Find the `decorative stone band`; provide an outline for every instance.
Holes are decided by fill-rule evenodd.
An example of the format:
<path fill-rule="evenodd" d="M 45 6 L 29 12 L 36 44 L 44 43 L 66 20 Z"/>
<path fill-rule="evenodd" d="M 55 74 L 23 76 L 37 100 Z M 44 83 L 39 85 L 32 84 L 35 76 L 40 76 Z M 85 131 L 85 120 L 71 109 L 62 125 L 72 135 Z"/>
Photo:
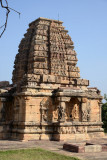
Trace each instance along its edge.
<path fill-rule="evenodd" d="M 69 84 L 69 78 L 65 76 L 65 77 L 58 76 L 54 75 L 47 75 L 43 74 L 45 75 L 40 75 L 26 74 L 23 78 L 24 81 L 30 82 L 34 83 L 32 82 L 48 83 L 50 83 L 54 84 L 52 83 L 59 84 Z M 84 79 L 74 79 L 73 82 L 74 85 L 84 86 L 88 86 L 89 85 L 89 81 Z M 76 72 L 73 71 L 69 73 L 73 75 L 70 77 L 79 78 L 79 74 L 76 70 Z"/>
<path fill-rule="evenodd" d="M 87 133 L 94 132 L 104 132 L 104 129 L 102 128 L 88 128 L 87 131 Z"/>
<path fill-rule="evenodd" d="M 102 126 L 103 122 L 81 122 L 71 121 L 73 122 L 68 122 L 60 123 L 59 125 L 62 126 Z M 55 122 L 54 125 L 58 125 L 58 124 L 58 122 Z"/>
<path fill-rule="evenodd" d="M 58 86 L 54 88 L 51 86 L 45 86 L 41 87 L 43 86 L 39 87 L 39 86 L 37 87 L 31 87 L 32 90 L 33 88 L 35 92 L 33 92 L 29 91 L 30 87 L 27 87 L 27 90 L 23 91 L 19 93 L 15 93 L 14 96 L 20 95 L 35 96 L 53 96 L 58 98 L 59 97 L 78 97 L 78 98 L 80 97 L 92 99 L 98 99 L 102 100 L 104 98 L 96 92 L 91 92 L 87 90 L 83 90 L 74 88 L 75 87 L 69 88 L 61 88 L 57 89 L 58 87 Z M 54 91 L 55 89 L 55 93 L 53 93 Z M 39 88 L 39 92 L 38 90 Z"/>

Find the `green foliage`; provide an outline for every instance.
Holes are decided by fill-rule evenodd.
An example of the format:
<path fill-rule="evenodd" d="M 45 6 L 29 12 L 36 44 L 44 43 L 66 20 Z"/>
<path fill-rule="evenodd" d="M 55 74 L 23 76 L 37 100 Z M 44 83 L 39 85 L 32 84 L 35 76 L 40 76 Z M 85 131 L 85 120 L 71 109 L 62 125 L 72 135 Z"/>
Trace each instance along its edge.
<path fill-rule="evenodd" d="M 66 156 L 64 155 L 62 155 L 48 151 L 41 149 L 37 148 L 35 149 L 28 149 L 16 150 L 4 151 L 0 151 L 0 160 L 79 160 L 78 158 Z"/>
<path fill-rule="evenodd" d="M 107 132 L 107 93 L 106 95 L 105 93 L 104 98 L 106 102 L 102 105 L 102 120 L 104 124 L 103 125 L 104 131 Z"/>
<path fill-rule="evenodd" d="M 106 101 L 107 103 L 107 94 L 104 94 L 104 98 Z"/>

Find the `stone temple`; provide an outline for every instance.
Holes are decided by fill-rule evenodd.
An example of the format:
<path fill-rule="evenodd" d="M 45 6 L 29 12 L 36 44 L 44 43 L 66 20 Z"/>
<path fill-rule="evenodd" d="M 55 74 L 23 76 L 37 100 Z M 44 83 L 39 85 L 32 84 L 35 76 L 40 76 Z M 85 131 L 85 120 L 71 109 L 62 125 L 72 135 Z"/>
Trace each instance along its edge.
<path fill-rule="evenodd" d="M 83 139 L 83 140 L 104 135 L 102 125 L 101 114 L 102 96 L 100 95 L 100 91 L 96 88 L 88 88 L 89 84 L 89 80 L 84 79 L 80 79 L 80 71 L 77 66 L 77 55 L 74 49 L 73 42 L 72 40 L 63 26 L 61 21 L 43 18 L 39 18 L 31 23 L 30 23 L 26 33 L 20 43 L 18 53 L 15 58 L 13 74 L 12 80 L 13 82 L 11 87 L 6 90 L 1 89 L 0 98 L 0 139 L 32 140 L 35 139 L 40 140 L 44 139 L 55 140 L 68 140 L 77 139 L 75 140 Z"/>

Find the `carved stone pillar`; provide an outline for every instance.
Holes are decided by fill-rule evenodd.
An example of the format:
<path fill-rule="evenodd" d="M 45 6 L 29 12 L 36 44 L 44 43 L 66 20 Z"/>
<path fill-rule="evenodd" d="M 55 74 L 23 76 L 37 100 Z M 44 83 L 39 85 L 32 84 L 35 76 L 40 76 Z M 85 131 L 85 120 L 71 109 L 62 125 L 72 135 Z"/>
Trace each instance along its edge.
<path fill-rule="evenodd" d="M 99 121 L 102 122 L 102 104 L 104 103 L 100 102 L 99 103 Z"/>
<path fill-rule="evenodd" d="M 58 121 L 61 122 L 65 122 L 65 102 L 60 102 L 58 108 Z"/>
<path fill-rule="evenodd" d="M 6 98 L 2 97 L 1 97 L 1 102 L 2 104 L 0 110 L 1 114 L 0 112 L 1 116 L 1 121 L 5 121 L 5 106 Z"/>
<path fill-rule="evenodd" d="M 81 108 L 82 116 L 81 115 L 82 119 L 82 122 L 86 122 L 88 119 L 87 105 L 86 102 L 87 102 L 87 98 L 82 98 L 81 104 Z"/>
<path fill-rule="evenodd" d="M 41 102 L 40 107 L 41 105 L 40 109 L 41 119 L 41 124 L 43 122 L 47 122 L 48 119 L 47 118 L 48 110 L 49 102 L 43 102 L 45 101 Z"/>
<path fill-rule="evenodd" d="M 70 97 L 57 97 L 58 102 L 59 100 L 58 113 L 58 121 L 61 122 L 65 122 L 65 112 L 66 106 L 66 102 L 70 100 Z"/>

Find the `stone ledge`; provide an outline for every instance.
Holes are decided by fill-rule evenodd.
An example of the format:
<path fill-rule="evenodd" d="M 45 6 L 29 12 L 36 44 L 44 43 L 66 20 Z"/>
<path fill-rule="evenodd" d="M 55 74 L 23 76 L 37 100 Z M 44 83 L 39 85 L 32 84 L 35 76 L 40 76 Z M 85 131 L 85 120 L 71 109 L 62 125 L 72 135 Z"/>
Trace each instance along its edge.
<path fill-rule="evenodd" d="M 103 124 L 103 122 L 71 122 L 59 123 L 58 125 L 58 122 L 56 122 L 52 124 L 56 125 L 63 126 L 76 126 L 74 125 L 79 126 L 98 126 Z"/>
<path fill-rule="evenodd" d="M 16 93 L 12 96 L 52 96 L 52 93 L 40 92 L 35 93 L 27 92 L 23 92 L 19 93 Z"/>
<path fill-rule="evenodd" d="M 94 132 L 104 132 L 104 129 L 102 128 L 88 128 L 87 131 L 87 133 Z"/>

